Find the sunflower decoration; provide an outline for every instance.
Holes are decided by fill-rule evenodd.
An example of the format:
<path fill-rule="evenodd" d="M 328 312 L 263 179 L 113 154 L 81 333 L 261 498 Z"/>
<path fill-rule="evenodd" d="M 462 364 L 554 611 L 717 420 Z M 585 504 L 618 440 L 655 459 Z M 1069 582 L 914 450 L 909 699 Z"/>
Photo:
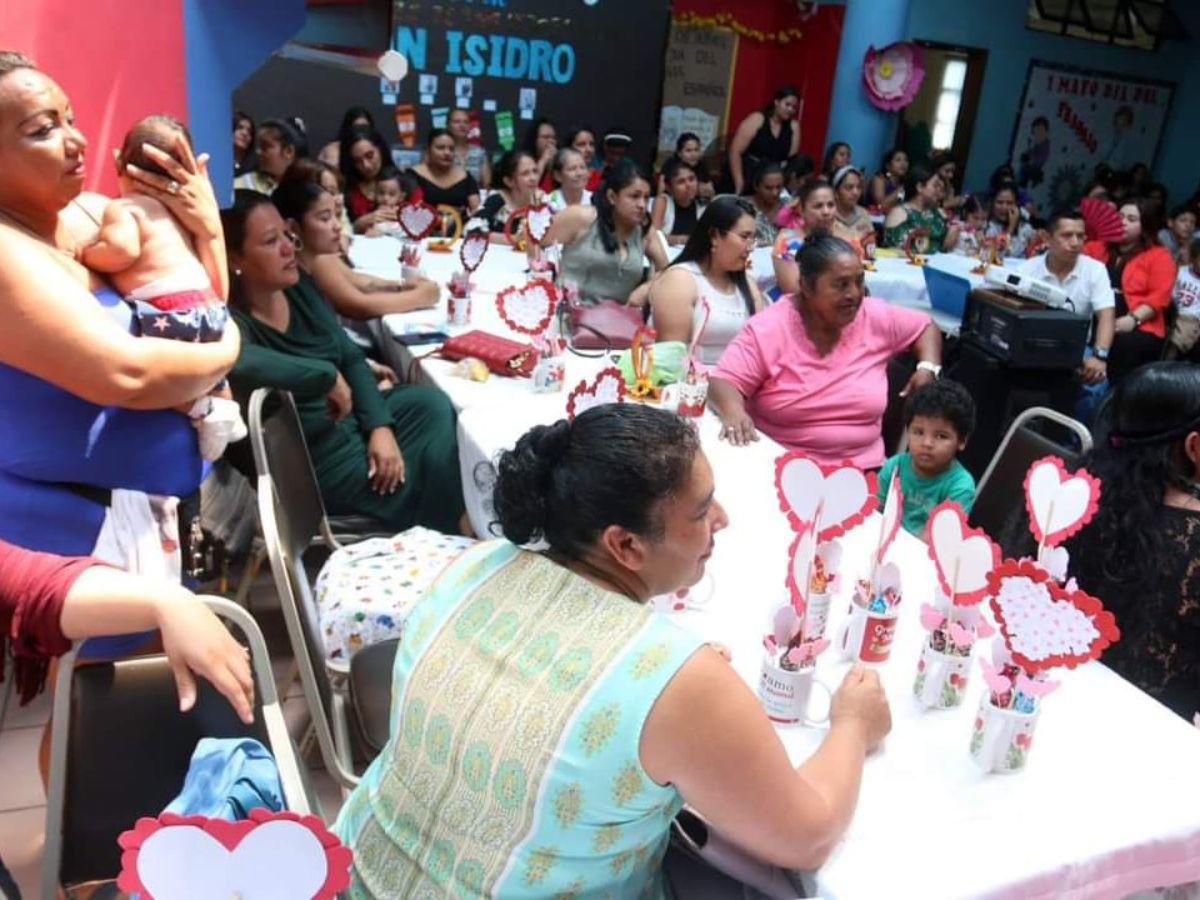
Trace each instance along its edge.
<path fill-rule="evenodd" d="M 918 44 L 911 42 L 896 42 L 880 50 L 871 45 L 865 54 L 863 68 L 864 88 L 871 103 L 881 109 L 892 111 L 905 107 L 912 101 L 924 78 L 923 52 Z"/>

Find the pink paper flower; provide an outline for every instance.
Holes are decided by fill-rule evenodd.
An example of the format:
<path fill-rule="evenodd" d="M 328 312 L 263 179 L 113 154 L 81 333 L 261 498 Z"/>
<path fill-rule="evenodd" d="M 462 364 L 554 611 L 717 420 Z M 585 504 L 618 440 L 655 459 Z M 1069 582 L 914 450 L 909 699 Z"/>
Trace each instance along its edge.
<path fill-rule="evenodd" d="M 880 50 L 870 45 L 864 58 L 863 71 L 863 82 L 869 101 L 878 108 L 893 111 L 908 105 L 916 94 L 924 77 L 923 54 L 921 48 L 913 42 L 896 42 Z"/>

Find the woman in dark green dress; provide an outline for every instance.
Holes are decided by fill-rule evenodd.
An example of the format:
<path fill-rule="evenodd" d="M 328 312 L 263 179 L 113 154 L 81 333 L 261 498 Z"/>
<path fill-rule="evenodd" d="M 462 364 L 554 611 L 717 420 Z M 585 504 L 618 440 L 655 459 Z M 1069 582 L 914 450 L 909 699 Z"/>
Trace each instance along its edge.
<path fill-rule="evenodd" d="M 293 241 L 295 236 L 269 198 L 255 192 L 237 191 L 233 207 L 221 213 L 233 275 L 231 311 L 242 335 L 242 350 L 229 378 L 236 392 L 243 396 L 262 386 L 288 390 L 294 395 L 326 508 L 333 515 L 369 515 L 400 531 L 418 523 L 448 533 L 458 532 L 465 521 L 453 408 L 442 393 L 432 388 L 400 385 L 382 394 L 361 351 L 348 338 L 309 274 L 301 267 Z"/>

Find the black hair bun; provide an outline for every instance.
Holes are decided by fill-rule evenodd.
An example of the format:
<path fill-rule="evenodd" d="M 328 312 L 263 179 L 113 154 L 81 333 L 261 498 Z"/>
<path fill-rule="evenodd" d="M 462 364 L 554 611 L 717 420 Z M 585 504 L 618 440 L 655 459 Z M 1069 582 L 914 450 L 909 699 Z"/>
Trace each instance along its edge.
<path fill-rule="evenodd" d="M 515 544 L 524 544 L 541 539 L 545 535 L 547 508 L 546 499 L 550 495 L 549 487 L 555 469 L 567 452 L 571 437 L 571 423 L 565 419 L 548 426 L 536 426 L 520 438 L 514 448 L 501 454 L 497 464 L 497 472 L 493 492 L 493 508 L 496 521 L 505 537 Z"/>

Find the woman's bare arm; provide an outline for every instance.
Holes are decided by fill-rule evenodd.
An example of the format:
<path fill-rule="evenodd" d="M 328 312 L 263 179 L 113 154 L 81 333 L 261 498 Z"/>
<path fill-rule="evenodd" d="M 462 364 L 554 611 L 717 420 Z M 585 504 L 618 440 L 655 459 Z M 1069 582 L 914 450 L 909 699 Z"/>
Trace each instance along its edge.
<path fill-rule="evenodd" d="M 693 338 L 692 329 L 694 309 L 697 297 L 696 279 L 686 270 L 677 267 L 668 270 L 656 277 L 652 282 L 649 290 L 652 316 L 658 341 L 681 341 L 689 344 Z"/>
<path fill-rule="evenodd" d="M 340 314 L 349 318 L 362 320 L 374 318 L 393 313 L 400 313 L 429 308 L 437 304 L 439 293 L 437 285 L 430 281 L 423 281 L 409 289 L 395 287 L 391 290 L 363 290 L 356 282 L 353 271 L 335 254 L 326 254 L 314 258 L 312 274 L 320 291 Z"/>

